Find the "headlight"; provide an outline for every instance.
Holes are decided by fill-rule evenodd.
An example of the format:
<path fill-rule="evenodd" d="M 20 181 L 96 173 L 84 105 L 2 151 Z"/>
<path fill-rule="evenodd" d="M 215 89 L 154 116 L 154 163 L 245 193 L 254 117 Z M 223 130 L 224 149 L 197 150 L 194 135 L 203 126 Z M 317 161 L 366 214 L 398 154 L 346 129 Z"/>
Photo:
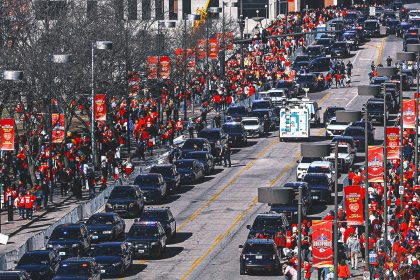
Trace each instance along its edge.
<path fill-rule="evenodd" d="M 129 208 L 133 208 L 134 207 L 134 203 L 130 203 L 129 206 Z"/>
<path fill-rule="evenodd" d="M 106 204 L 106 208 L 112 208 L 112 204 L 108 203 Z"/>
<path fill-rule="evenodd" d="M 47 247 L 48 248 L 52 248 L 55 247 L 51 244 L 47 244 L 46 248 Z"/>
<path fill-rule="evenodd" d="M 158 242 L 151 242 L 151 246 L 157 246 L 158 244 Z"/>
<path fill-rule="evenodd" d="M 72 248 L 80 247 L 79 246 L 79 244 L 72 244 Z"/>
<path fill-rule="evenodd" d="M 115 268 L 116 267 L 123 265 L 122 264 L 121 260 L 120 262 L 112 264 Z"/>
<path fill-rule="evenodd" d="M 112 234 L 112 231 L 108 231 L 110 230 L 107 231 L 103 231 L 103 234 Z"/>
<path fill-rule="evenodd" d="M 127 242 L 128 245 L 131 246 L 133 245 L 132 242 Z"/>

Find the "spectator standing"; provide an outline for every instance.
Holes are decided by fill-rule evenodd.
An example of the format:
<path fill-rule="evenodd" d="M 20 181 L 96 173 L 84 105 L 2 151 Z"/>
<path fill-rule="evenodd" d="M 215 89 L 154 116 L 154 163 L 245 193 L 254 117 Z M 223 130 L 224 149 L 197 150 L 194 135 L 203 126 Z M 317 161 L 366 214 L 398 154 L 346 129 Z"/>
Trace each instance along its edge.
<path fill-rule="evenodd" d="M 16 205 L 18 209 L 20 218 L 23 219 L 25 219 L 25 195 L 24 193 L 20 193 L 18 197 L 15 199 L 17 200 Z"/>
<path fill-rule="evenodd" d="M 32 195 L 31 191 L 27 191 L 27 193 L 24 197 L 25 205 L 26 217 L 28 220 L 32 220 L 33 213 L 33 209 L 34 203 L 36 199 L 37 198 L 33 195 Z"/>
<path fill-rule="evenodd" d="M 358 262 L 358 257 L 360 253 L 360 243 L 359 239 L 355 237 L 354 233 L 351 233 L 349 238 L 348 238 L 346 243 L 348 248 L 350 252 L 351 262 L 352 269 L 353 269 L 357 270 Z"/>
<path fill-rule="evenodd" d="M 193 118 L 189 118 L 189 120 L 187 126 L 189 134 L 189 138 L 191 139 L 194 138 L 194 123 L 192 119 Z"/>
<path fill-rule="evenodd" d="M 229 144 L 227 143 L 224 148 L 223 154 L 224 160 L 224 167 L 228 166 L 227 165 L 228 162 L 230 168 L 231 166 L 231 149 Z"/>
<path fill-rule="evenodd" d="M 41 188 L 43 195 L 43 209 L 46 210 L 47 208 L 48 202 L 48 198 L 50 193 L 50 189 L 48 184 L 47 184 L 46 180 L 43 180 L 41 183 Z"/>
<path fill-rule="evenodd" d="M 345 280 L 351 277 L 351 274 L 349 268 L 344 259 L 341 259 L 338 265 L 338 269 L 337 274 L 339 280 Z"/>

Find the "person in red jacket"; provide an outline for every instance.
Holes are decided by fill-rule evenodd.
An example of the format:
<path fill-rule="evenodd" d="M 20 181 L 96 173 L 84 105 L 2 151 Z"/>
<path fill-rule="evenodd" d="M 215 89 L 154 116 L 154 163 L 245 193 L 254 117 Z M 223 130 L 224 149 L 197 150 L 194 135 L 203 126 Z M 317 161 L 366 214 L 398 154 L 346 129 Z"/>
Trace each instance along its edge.
<path fill-rule="evenodd" d="M 25 207 L 26 213 L 26 217 L 30 220 L 32 220 L 33 210 L 34 203 L 36 199 L 36 198 L 34 195 L 33 196 L 29 190 L 26 195 L 24 197 Z"/>
<path fill-rule="evenodd" d="M 183 130 L 183 123 L 181 119 L 182 118 L 179 118 L 175 125 L 175 129 L 177 134 L 177 136 L 181 135 Z"/>
<path fill-rule="evenodd" d="M 24 219 L 25 217 L 25 201 L 24 194 L 23 192 L 16 198 L 17 202 L 17 207 L 19 211 L 19 214 L 20 218 Z"/>

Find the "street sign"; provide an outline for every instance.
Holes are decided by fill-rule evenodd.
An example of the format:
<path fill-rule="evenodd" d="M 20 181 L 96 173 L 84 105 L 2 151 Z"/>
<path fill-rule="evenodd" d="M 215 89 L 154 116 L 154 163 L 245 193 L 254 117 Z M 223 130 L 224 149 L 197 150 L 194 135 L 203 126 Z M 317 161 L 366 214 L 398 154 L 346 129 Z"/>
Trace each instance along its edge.
<path fill-rule="evenodd" d="M 399 186 L 399 193 L 400 195 L 404 194 L 404 186 Z"/>

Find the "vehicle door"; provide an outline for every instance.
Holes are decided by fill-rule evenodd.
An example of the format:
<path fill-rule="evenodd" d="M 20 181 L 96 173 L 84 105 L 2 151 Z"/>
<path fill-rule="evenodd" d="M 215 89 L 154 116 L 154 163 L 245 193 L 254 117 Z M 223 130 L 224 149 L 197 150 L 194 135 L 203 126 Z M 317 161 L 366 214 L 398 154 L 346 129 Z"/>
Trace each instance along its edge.
<path fill-rule="evenodd" d="M 159 223 L 158 229 L 159 233 L 159 239 L 160 239 L 162 243 L 162 247 L 164 247 L 165 246 L 167 241 L 167 237 L 163 228 Z"/>
<path fill-rule="evenodd" d="M 90 248 L 90 241 L 87 228 L 83 225 L 81 225 L 80 230 L 82 244 L 85 250 L 89 248 Z"/>
<path fill-rule="evenodd" d="M 171 229 L 171 233 L 174 233 L 176 230 L 176 222 L 172 213 L 170 212 L 172 211 L 169 211 L 167 212 L 168 216 L 168 221 L 170 225 Z"/>

